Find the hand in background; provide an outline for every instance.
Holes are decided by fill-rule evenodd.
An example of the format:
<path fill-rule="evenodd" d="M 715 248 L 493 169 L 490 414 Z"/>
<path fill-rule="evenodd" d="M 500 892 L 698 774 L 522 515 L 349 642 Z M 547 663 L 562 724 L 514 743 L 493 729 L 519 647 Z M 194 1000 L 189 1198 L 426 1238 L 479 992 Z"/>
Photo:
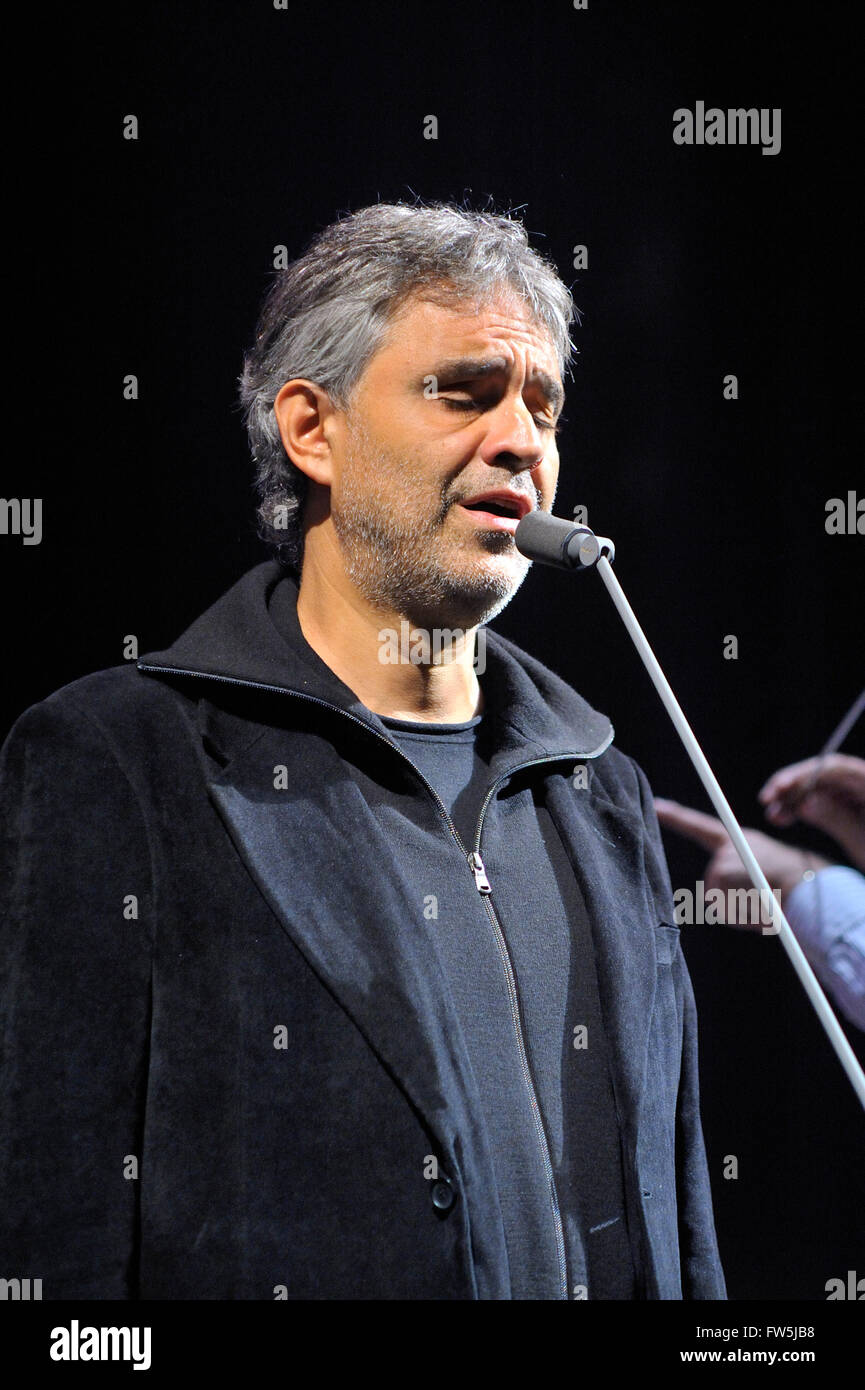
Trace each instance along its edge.
<path fill-rule="evenodd" d="M 837 753 L 822 758 L 812 758 L 781 769 L 770 777 L 758 795 L 768 820 L 774 825 L 787 826 L 798 820 L 817 827 L 835 839 L 858 868 L 865 870 L 865 760 Z"/>
<path fill-rule="evenodd" d="M 717 887 L 726 893 L 730 889 L 749 888 L 753 885 L 726 830 L 719 819 L 667 799 L 655 798 L 654 805 L 661 824 L 682 834 L 709 851 L 711 857 L 704 873 L 704 883 L 707 891 Z M 784 895 L 800 881 L 805 870 L 829 867 L 829 861 L 821 857 L 789 846 L 757 830 L 743 828 L 743 833 L 772 889 L 780 890 L 782 907 Z M 761 930 L 760 921 L 732 922 L 728 913 L 727 924 Z"/>

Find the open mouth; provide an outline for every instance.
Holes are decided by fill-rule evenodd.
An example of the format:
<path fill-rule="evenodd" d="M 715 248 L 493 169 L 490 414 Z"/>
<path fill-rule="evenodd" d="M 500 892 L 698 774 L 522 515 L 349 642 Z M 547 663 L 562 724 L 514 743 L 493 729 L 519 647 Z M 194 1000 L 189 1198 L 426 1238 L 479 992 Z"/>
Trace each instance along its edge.
<path fill-rule="evenodd" d="M 518 504 L 505 503 L 496 499 L 488 499 L 463 504 L 466 510 L 492 515 L 498 517 L 520 520 L 521 514 Z"/>

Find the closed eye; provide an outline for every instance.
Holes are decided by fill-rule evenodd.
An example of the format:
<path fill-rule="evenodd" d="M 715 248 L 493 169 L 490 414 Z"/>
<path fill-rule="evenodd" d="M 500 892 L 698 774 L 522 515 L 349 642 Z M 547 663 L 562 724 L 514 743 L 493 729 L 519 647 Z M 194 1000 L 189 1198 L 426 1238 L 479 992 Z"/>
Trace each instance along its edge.
<path fill-rule="evenodd" d="M 465 411 L 475 411 L 484 408 L 484 403 L 471 399 L 459 399 L 438 395 L 436 398 L 449 408 Z M 541 428 L 559 434 L 561 427 L 560 421 L 554 421 L 545 416 L 533 415 L 534 422 Z"/>

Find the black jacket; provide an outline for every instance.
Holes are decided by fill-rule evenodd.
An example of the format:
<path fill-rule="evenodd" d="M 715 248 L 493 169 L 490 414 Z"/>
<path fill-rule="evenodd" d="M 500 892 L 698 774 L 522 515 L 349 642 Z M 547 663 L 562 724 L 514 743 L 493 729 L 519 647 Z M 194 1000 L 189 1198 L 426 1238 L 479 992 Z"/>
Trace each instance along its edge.
<path fill-rule="evenodd" d="M 509 1298 L 508 1265 L 487 1133 L 455 1011 L 422 921 L 424 865 L 397 861 L 360 788 L 388 783 L 426 800 L 468 921 L 483 908 L 473 874 L 436 801 L 384 728 L 304 642 L 298 625 L 286 641 L 268 615 L 267 598 L 281 571 L 271 560 L 250 571 L 167 651 L 80 679 L 24 713 L 2 749 L 3 961 L 2 1274 L 43 1279 L 44 1298 Z M 649 789 L 637 765 L 613 748 L 610 723 L 544 666 L 489 631 L 484 692 L 498 728 L 497 779 L 531 763 L 589 905 L 624 1160 L 629 1229 L 643 1296 L 656 1299 L 724 1298 L 699 1115 L 695 1010 Z M 590 768 L 589 789 L 573 790 L 574 763 Z"/>

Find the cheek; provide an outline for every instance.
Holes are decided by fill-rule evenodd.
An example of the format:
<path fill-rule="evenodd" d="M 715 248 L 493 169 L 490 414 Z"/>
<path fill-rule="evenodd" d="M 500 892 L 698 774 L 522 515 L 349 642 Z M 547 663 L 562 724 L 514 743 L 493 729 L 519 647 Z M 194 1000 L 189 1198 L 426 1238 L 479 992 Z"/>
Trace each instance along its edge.
<path fill-rule="evenodd" d="M 419 531 L 427 527 L 432 517 L 438 514 L 442 495 L 442 478 L 439 471 L 416 458 L 391 458 L 365 489 L 371 505 L 378 511 Z"/>
<path fill-rule="evenodd" d="M 532 475 L 535 485 L 541 493 L 545 502 L 551 501 L 556 492 L 559 469 L 559 461 L 557 455 L 552 458 L 547 459 Z"/>
<path fill-rule="evenodd" d="M 354 503 L 364 500 L 379 504 L 392 499 L 399 489 L 402 480 L 397 457 L 365 441 L 363 447 L 358 447 L 346 454 L 342 461 L 339 475 L 334 484 L 334 491 L 337 497 L 350 499 Z"/>

